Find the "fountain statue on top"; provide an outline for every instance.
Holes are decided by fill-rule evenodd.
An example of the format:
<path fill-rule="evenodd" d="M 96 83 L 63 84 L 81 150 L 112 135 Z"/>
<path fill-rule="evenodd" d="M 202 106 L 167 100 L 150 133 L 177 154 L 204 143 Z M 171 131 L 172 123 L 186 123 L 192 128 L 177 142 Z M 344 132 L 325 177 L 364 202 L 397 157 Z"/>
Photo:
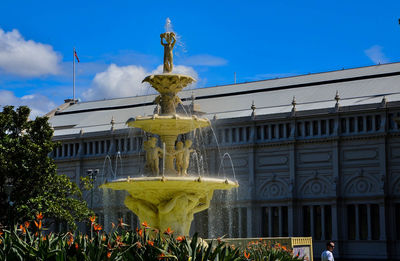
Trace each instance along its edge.
<path fill-rule="evenodd" d="M 164 47 L 164 61 L 163 72 L 166 73 L 171 73 L 173 68 L 173 49 L 176 42 L 176 37 L 174 32 L 166 32 L 160 35 L 161 41 L 161 45 L 165 46 Z M 165 42 L 163 42 L 163 39 L 165 39 Z"/>
<path fill-rule="evenodd" d="M 172 51 L 176 41 L 176 34 L 168 31 L 160 35 L 161 43 L 164 47 L 164 67 L 163 74 L 148 75 L 143 81 L 148 83 L 159 92 L 154 102 L 161 110 L 150 116 L 140 116 L 128 120 L 126 124 L 131 127 L 139 128 L 154 135 L 143 143 L 146 154 L 146 167 L 149 173 L 149 177 L 117 179 L 104 184 L 100 187 L 118 190 L 126 190 L 129 194 L 125 199 L 124 204 L 138 216 L 141 221 L 147 221 L 149 225 L 162 231 L 169 227 L 177 233 L 183 235 L 188 235 L 190 227 L 194 214 L 208 208 L 213 195 L 214 190 L 227 190 L 238 186 L 238 183 L 226 179 L 222 179 L 190 176 L 187 172 L 190 161 L 190 154 L 195 151 L 191 148 L 193 142 L 187 139 L 185 143 L 177 141 L 178 135 L 188 133 L 196 129 L 208 127 L 210 123 L 209 119 L 192 116 L 178 115 L 176 111 L 177 106 L 182 102 L 176 93 L 195 81 L 191 76 L 176 74 L 172 73 L 173 65 L 173 55 Z M 162 158 L 164 166 L 160 177 L 160 158 Z M 158 140 L 157 135 L 161 140 L 164 150 L 157 146 Z"/>

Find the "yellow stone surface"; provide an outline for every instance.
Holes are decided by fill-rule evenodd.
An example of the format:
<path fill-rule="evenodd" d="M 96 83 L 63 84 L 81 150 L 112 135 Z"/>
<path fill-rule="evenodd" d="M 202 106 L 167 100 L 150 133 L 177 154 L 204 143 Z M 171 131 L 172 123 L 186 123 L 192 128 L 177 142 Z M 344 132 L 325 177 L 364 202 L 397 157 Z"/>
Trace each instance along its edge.
<path fill-rule="evenodd" d="M 208 208 L 213 194 L 214 190 L 228 190 L 239 186 L 238 183 L 226 179 L 189 177 L 144 177 L 140 178 L 134 178 L 120 179 L 101 185 L 102 188 L 109 188 L 115 190 L 126 190 L 129 194 L 125 199 L 124 204 L 139 217 L 141 222 L 146 221 L 152 227 L 164 232 L 169 226 L 178 235 L 188 235 L 190 227 L 194 214 Z"/>
<path fill-rule="evenodd" d="M 150 83 L 152 87 L 158 91 L 161 95 L 168 94 L 175 94 L 179 92 L 188 85 L 196 81 L 195 80 L 195 79 L 189 76 L 185 75 L 168 73 L 164 74 L 149 75 L 141 82 L 146 82 Z"/>
<path fill-rule="evenodd" d="M 198 118 L 194 116 L 190 117 L 181 116 L 175 115 L 168 115 L 164 116 L 156 115 L 144 117 L 139 116 L 134 120 L 129 120 L 125 123 L 130 127 L 134 127 L 142 129 L 147 132 L 152 133 L 159 135 L 176 136 L 180 134 L 184 134 L 192 131 L 198 128 L 202 128 L 206 127 L 210 125 L 210 121 L 205 118 Z"/>

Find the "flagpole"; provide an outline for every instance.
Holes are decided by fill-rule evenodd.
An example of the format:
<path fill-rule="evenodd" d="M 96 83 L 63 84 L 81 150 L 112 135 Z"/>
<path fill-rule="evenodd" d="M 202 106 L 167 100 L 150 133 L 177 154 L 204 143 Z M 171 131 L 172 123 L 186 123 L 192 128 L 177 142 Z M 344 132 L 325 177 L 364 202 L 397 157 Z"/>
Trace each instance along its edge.
<path fill-rule="evenodd" d="M 73 48 L 73 103 L 75 103 L 75 48 Z"/>

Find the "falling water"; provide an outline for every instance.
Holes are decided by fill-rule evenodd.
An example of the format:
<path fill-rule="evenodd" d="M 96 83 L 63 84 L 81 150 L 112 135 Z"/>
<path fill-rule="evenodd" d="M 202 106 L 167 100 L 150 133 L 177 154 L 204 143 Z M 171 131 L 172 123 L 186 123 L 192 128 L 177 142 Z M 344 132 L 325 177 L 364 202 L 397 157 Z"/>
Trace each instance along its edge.
<path fill-rule="evenodd" d="M 218 177 L 221 169 L 221 168 L 223 169 L 224 177 L 225 179 L 226 177 L 226 175 L 224 167 L 224 161 L 225 157 L 229 157 L 228 158 L 231 165 L 231 167 L 233 174 L 233 180 L 236 181 L 236 177 L 235 173 L 234 166 L 232 159 L 229 153 L 225 152 L 221 159 L 220 165 L 217 175 Z"/>
<path fill-rule="evenodd" d="M 118 151 L 116 156 L 115 163 L 115 169 L 114 173 L 115 173 L 114 175 L 115 179 L 117 175 L 118 163 L 118 157 L 120 160 L 120 166 L 121 170 L 120 172 L 120 176 L 124 175 L 123 174 L 122 169 L 123 171 L 122 164 L 122 160 L 120 151 Z"/>
<path fill-rule="evenodd" d="M 167 144 L 163 143 L 163 153 L 162 168 L 162 175 L 164 178 L 165 174 L 165 166 L 166 150 L 166 145 Z"/>
<path fill-rule="evenodd" d="M 166 18 L 165 27 L 164 25 L 165 32 L 173 32 L 172 24 L 171 23 L 171 19 L 170 21 L 169 17 Z"/>
<path fill-rule="evenodd" d="M 183 43 L 181 35 L 174 31 L 172 23 L 170 19 L 168 18 L 166 18 L 166 21 L 164 26 L 165 32 L 174 32 L 175 34 L 176 41 L 176 45 L 175 46 L 179 47 L 179 52 L 176 47 L 175 51 L 175 55 L 177 56 L 180 56 L 180 52 L 185 53 L 187 52 L 185 46 L 185 44 Z"/>
<path fill-rule="evenodd" d="M 197 151 L 194 151 L 192 154 L 192 159 L 195 158 L 197 165 L 197 173 L 200 178 L 202 175 L 200 165 L 199 157 Z"/>

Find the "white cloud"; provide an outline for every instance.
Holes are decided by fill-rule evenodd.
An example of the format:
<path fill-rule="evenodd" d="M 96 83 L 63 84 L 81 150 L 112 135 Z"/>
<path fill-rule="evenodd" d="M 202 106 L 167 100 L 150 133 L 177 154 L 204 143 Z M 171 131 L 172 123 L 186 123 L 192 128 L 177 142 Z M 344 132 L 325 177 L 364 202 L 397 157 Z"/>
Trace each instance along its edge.
<path fill-rule="evenodd" d="M 196 55 L 185 58 L 182 61 L 183 64 L 194 66 L 223 66 L 227 64 L 228 62 L 227 60 L 223 58 L 210 55 L 206 54 L 202 54 L 200 55 Z"/>
<path fill-rule="evenodd" d="M 162 65 L 158 66 L 153 72 L 147 72 L 143 67 L 134 65 L 124 66 L 118 66 L 114 64 L 111 64 L 106 71 L 96 74 L 92 83 L 92 87 L 82 94 L 85 100 L 107 99 L 111 98 L 126 97 L 139 95 L 143 95 L 154 92 L 153 91 L 147 84 L 141 82 L 147 76 L 151 74 L 158 74 L 162 73 Z M 189 67 L 179 65 L 174 67 L 173 73 L 189 75 L 196 79 L 198 78 L 197 73 L 190 67 Z"/>
<path fill-rule="evenodd" d="M 365 53 L 375 64 L 379 64 L 388 63 L 389 61 L 389 59 L 385 57 L 385 55 L 382 50 L 383 49 L 382 47 L 378 45 L 375 45 L 370 48 L 366 50 L 365 49 Z"/>
<path fill-rule="evenodd" d="M 52 101 L 48 99 L 48 97 L 38 94 L 34 94 L 26 95 L 20 98 L 15 96 L 13 92 L 4 90 L 0 90 L 0 106 L 2 107 L 8 105 L 12 105 L 16 107 L 24 105 L 29 107 L 31 110 L 30 118 L 34 118 L 37 116 L 42 116 L 44 115 L 56 107 L 56 104 Z"/>
<path fill-rule="evenodd" d="M 60 71 L 60 64 L 61 56 L 53 50 L 52 46 L 40 43 L 30 40 L 25 40 L 19 32 L 19 31 L 15 29 L 10 32 L 6 32 L 0 28 L 0 71 L 9 74 L 27 77 L 34 77 L 52 74 L 58 74 Z"/>

